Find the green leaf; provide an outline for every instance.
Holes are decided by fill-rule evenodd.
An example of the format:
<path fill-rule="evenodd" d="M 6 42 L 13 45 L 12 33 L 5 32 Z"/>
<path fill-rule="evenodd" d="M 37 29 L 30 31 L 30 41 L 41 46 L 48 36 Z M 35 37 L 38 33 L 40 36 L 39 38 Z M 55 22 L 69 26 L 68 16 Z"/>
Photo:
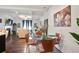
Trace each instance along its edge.
<path fill-rule="evenodd" d="M 79 41 L 79 34 L 73 33 L 70 32 L 71 35 L 78 41 Z"/>
<path fill-rule="evenodd" d="M 79 18 L 77 18 L 77 24 L 79 27 Z"/>

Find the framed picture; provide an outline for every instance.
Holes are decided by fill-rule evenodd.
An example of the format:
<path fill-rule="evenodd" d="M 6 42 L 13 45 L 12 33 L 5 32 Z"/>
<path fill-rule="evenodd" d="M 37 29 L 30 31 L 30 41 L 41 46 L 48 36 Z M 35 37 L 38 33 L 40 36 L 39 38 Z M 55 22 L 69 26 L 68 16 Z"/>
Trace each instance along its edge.
<path fill-rule="evenodd" d="M 57 27 L 70 27 L 71 25 L 71 6 L 67 6 L 67 7 L 54 14 L 54 26 Z"/>

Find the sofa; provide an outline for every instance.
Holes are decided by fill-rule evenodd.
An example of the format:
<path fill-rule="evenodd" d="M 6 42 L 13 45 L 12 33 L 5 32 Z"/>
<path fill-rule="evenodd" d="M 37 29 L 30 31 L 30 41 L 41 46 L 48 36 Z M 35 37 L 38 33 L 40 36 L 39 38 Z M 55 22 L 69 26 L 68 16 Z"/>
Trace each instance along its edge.
<path fill-rule="evenodd" d="M 17 32 L 18 37 L 21 38 L 25 38 L 30 35 L 29 34 L 29 33 L 27 29 L 19 29 Z"/>

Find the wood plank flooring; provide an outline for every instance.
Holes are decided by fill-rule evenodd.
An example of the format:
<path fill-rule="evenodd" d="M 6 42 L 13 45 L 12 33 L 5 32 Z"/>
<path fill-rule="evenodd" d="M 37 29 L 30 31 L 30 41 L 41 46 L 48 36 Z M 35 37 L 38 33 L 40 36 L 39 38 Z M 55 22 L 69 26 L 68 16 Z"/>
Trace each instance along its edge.
<path fill-rule="evenodd" d="M 16 36 L 10 36 L 10 38 L 9 36 L 7 40 L 6 38 L 6 51 L 4 52 L 9 53 L 28 53 L 27 42 L 26 44 L 26 39 L 20 39 Z M 35 46 L 31 46 L 30 49 L 30 53 L 39 53 L 39 51 L 35 51 Z M 55 48 L 53 52 L 51 53 L 61 53 L 61 51 L 59 51 L 59 50 Z"/>
<path fill-rule="evenodd" d="M 26 47 L 26 39 L 20 39 L 16 37 L 11 38 L 13 37 L 11 36 L 12 37 L 8 38 L 10 40 L 6 41 L 6 53 L 24 53 L 24 51 Z"/>

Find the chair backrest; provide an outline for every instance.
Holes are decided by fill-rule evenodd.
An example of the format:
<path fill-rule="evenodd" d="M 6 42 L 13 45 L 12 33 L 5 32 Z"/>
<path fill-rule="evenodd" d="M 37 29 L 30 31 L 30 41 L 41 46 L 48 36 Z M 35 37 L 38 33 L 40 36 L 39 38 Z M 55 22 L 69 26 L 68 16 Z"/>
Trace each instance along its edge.
<path fill-rule="evenodd" d="M 42 34 L 42 32 L 41 31 L 38 31 L 37 30 L 36 35 L 41 36 Z"/>
<path fill-rule="evenodd" d="M 57 43 L 59 43 L 61 39 L 61 34 L 60 33 L 56 33 L 57 41 Z"/>
<path fill-rule="evenodd" d="M 42 43 L 42 47 L 43 45 L 44 52 L 52 52 L 53 50 L 54 44 L 54 40 L 50 39 L 52 40 L 43 40 L 41 41 Z"/>

